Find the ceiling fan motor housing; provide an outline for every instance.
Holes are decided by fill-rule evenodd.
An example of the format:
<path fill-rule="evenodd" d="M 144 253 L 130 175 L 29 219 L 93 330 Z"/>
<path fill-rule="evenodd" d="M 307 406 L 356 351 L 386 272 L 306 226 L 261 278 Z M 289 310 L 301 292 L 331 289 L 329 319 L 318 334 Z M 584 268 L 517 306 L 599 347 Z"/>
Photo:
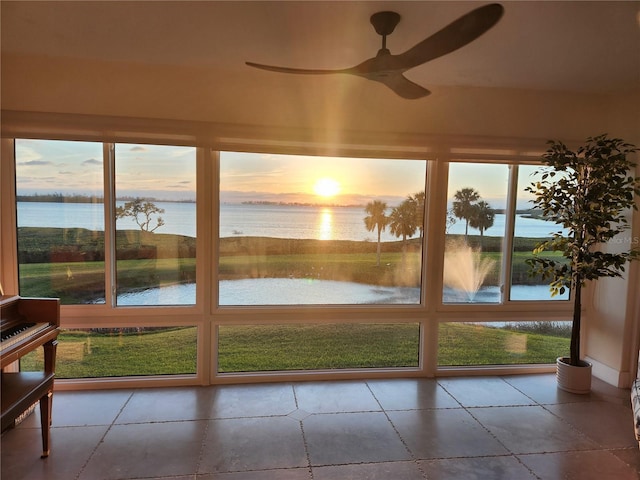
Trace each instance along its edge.
<path fill-rule="evenodd" d="M 376 13 L 371 16 L 370 21 L 374 28 L 376 32 L 380 35 L 384 36 L 389 35 L 392 33 L 399 22 L 401 17 L 398 13 L 391 11 L 382 11 Z"/>
<path fill-rule="evenodd" d="M 375 13 L 370 17 L 370 21 L 376 32 L 382 36 L 382 47 L 378 50 L 377 55 L 349 68 L 327 69 L 309 69 L 273 66 L 246 62 L 248 66 L 276 72 L 296 74 L 348 74 L 355 75 L 384 84 L 401 97 L 408 99 L 415 99 L 430 95 L 429 90 L 409 80 L 403 75 L 405 71 L 452 52 L 466 45 L 481 36 L 494 26 L 503 15 L 504 9 L 501 4 L 493 3 L 476 8 L 454 21 L 401 54 L 392 55 L 386 47 L 386 36 L 392 33 L 402 17 L 398 13 L 391 11 L 383 11 Z"/>

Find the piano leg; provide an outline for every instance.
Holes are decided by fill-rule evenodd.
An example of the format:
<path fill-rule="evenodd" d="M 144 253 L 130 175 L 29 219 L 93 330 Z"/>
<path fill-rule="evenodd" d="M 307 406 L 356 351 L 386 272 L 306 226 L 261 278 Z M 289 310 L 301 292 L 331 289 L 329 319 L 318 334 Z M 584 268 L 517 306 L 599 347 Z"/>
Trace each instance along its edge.
<path fill-rule="evenodd" d="M 47 458 L 50 452 L 50 428 L 52 421 L 52 407 L 53 385 L 50 390 L 40 401 L 41 423 L 43 450 L 42 458 Z M 57 339 L 53 341 L 47 342 L 43 345 L 44 351 L 45 371 L 50 373 L 55 371 L 55 366 L 56 352 L 58 343 Z"/>
<path fill-rule="evenodd" d="M 43 453 L 41 458 L 45 458 L 49 456 L 50 450 L 50 430 L 51 422 L 52 402 L 53 392 L 50 391 L 40 399 L 40 407 L 41 427 L 42 437 Z"/>
<path fill-rule="evenodd" d="M 56 354 L 58 342 L 57 339 L 47 342 L 43 345 L 44 351 L 44 355 L 45 371 L 49 373 L 55 372 L 55 368 Z"/>

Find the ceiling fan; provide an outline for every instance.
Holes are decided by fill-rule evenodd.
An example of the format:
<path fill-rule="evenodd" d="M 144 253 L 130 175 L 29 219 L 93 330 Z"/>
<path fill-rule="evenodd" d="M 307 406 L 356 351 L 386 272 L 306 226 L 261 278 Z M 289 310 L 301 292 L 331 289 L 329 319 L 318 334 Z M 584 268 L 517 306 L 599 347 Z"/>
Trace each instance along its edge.
<path fill-rule="evenodd" d="M 466 45 L 479 37 L 495 25 L 503 15 L 504 9 L 501 4 L 493 3 L 475 9 L 464 15 L 403 53 L 395 56 L 386 48 L 386 37 L 392 33 L 400 20 L 400 14 L 390 11 L 384 11 L 373 14 L 370 20 L 377 33 L 382 36 L 382 47 L 375 56 L 353 67 L 341 69 L 303 69 L 265 65 L 246 61 L 247 66 L 276 72 L 298 74 L 351 74 L 382 83 L 403 98 L 416 99 L 430 94 L 429 90 L 407 79 L 402 72 L 454 51 Z"/>

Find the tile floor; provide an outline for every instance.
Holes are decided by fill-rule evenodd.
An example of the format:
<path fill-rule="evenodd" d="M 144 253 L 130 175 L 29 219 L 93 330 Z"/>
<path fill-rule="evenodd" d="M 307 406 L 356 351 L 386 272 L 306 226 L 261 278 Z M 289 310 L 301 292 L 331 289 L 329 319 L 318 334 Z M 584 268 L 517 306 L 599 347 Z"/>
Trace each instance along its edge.
<path fill-rule="evenodd" d="M 628 390 L 617 389 L 595 380 L 592 394 L 584 396 L 557 391 L 554 375 L 352 381 L 336 381 L 102 391 L 58 392 L 54 395 L 52 453 L 48 459 L 40 459 L 39 416 L 37 412 L 1 437 L 1 480 L 96 480 L 121 479 L 224 480 L 337 480 L 362 479 L 381 480 L 448 479 L 515 480 L 538 479 L 624 480 L 640 478 L 640 452 L 634 437 Z"/>

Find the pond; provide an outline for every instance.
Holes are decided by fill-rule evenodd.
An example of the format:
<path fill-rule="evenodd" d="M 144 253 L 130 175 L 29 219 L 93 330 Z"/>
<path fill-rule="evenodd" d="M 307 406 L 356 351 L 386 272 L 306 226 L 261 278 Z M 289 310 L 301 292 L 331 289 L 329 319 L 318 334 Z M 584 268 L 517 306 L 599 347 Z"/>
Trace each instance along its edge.
<path fill-rule="evenodd" d="M 292 305 L 333 305 L 394 304 L 417 305 L 420 301 L 420 289 L 409 287 L 389 287 L 349 282 L 309 279 L 287 278 L 261 278 L 220 281 L 219 294 L 221 306 Z M 122 294 L 118 296 L 118 306 L 181 305 L 193 304 L 195 300 L 195 284 L 180 284 Z M 500 299 L 499 287 L 483 287 L 473 296 L 461 291 L 446 289 L 443 296 L 444 303 L 498 303 Z M 511 296 L 512 300 L 538 300 L 551 299 L 548 287 L 544 285 L 529 285 L 525 286 L 513 286 Z M 568 294 L 555 298 L 566 301 Z"/>

